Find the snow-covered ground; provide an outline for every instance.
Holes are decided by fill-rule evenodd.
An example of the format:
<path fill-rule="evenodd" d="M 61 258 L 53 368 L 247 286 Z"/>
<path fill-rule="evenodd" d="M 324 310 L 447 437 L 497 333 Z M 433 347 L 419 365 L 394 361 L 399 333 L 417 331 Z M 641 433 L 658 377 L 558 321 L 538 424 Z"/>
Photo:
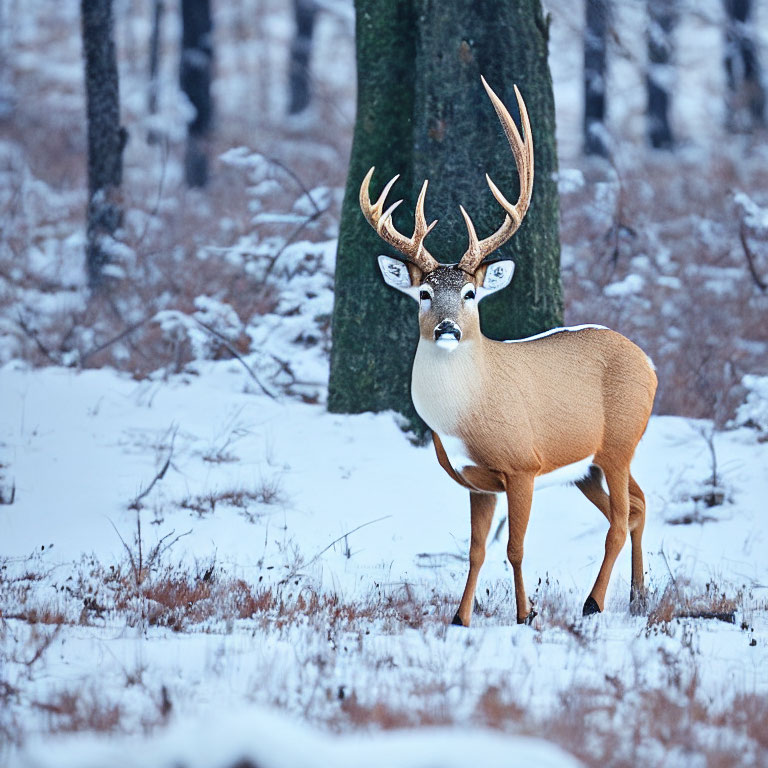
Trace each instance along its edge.
<path fill-rule="evenodd" d="M 605 521 L 573 487 L 537 491 L 526 543 L 525 571 L 529 590 L 541 613 L 532 627 L 516 626 L 503 533 L 491 544 L 479 587 L 480 609 L 471 630 L 447 626 L 463 587 L 469 531 L 467 494 L 439 468 L 431 449 L 411 446 L 391 414 L 336 416 L 315 405 L 264 396 L 237 362 L 201 363 L 196 374 L 138 382 L 110 370 L 31 369 L 16 362 L 0 370 L 3 489 L 15 483 L 15 503 L 3 507 L 2 633 L 3 683 L 13 690 L 4 719 L 27 743 L 11 760 L 15 765 L 103 765 L 95 755 L 122 755 L 124 742 L 105 748 L 98 736 L 51 742 L 47 736 L 79 718 L 114 716 L 114 731 L 135 734 L 171 721 L 173 728 L 125 764 L 170 765 L 190 753 L 189 731 L 211 712 L 237 712 L 235 723 L 255 723 L 244 744 L 259 744 L 265 705 L 287 712 L 286 734 L 303 722 L 342 731 L 373 725 L 451 724 L 474 728 L 495 723 L 487 707 L 524 711 L 511 730 L 529 734 L 549 718 L 560 719 L 568 698 L 609 696 L 627 714 L 641 707 L 631 697 L 688 693 L 696 706 L 706 707 L 718 738 L 748 757 L 765 747 L 742 731 L 713 725 L 739 698 L 768 696 L 768 563 L 764 556 L 768 531 L 768 446 L 753 428 L 735 429 L 712 437 L 725 504 L 709 508 L 693 499 L 712 475 L 708 424 L 672 417 L 654 417 L 635 458 L 634 473 L 648 495 L 649 513 L 644 546 L 654 606 L 667 585 L 715 605 L 724 592 L 735 622 L 690 618 L 670 622 L 628 615 L 629 546 L 617 562 L 604 614 L 584 621 L 578 616 L 602 556 Z M 237 580 L 274 600 L 241 619 L 221 607 L 199 618 L 169 619 L 156 609 L 151 590 L 182 575 L 193 585 L 201 582 L 220 583 L 219 601 Z M 121 595 L 138 553 L 138 519 L 145 566 L 130 600 Z M 381 742 L 382 755 L 409 744 L 442 744 L 442 738 L 397 736 Z M 643 736 L 625 747 L 628 755 L 652 757 L 664 745 Z M 352 747 L 306 734 L 342 757 Z M 347 618 L 340 618 L 317 600 L 346 606 Z M 258 750 L 251 757 L 259 765 L 293 764 L 261 757 Z M 505 742 L 487 743 L 489 765 Z M 466 756 L 477 735 L 455 753 Z M 90 743 L 108 751 L 80 752 Z M 118 571 L 122 586 L 109 582 Z M 703 736 L 690 747 L 705 748 Z"/>
<path fill-rule="evenodd" d="M 269 0 L 216 3 L 216 123 L 209 190 L 185 190 L 181 174 L 187 108 L 177 90 L 178 6 L 166 2 L 158 115 L 147 115 L 145 57 L 151 17 L 149 0 L 116 0 L 123 119 L 131 136 L 125 155 L 125 221 L 115 244 L 111 302 L 90 301 L 84 280 L 85 136 L 77 3 L 0 2 L 0 182 L 0 766 L 409 766 L 638 766 L 768 765 L 768 294 L 755 282 L 768 275 L 768 155 L 759 135 L 729 135 L 723 125 L 722 4 L 717 0 L 680 5 L 673 126 L 681 142 L 675 154 L 643 150 L 644 2 L 617 2 L 610 57 L 608 129 L 615 147 L 611 164 L 580 159 L 582 4 L 552 0 L 551 60 L 557 108 L 566 322 L 609 324 L 642 344 L 660 368 L 659 409 L 714 419 L 653 416 L 632 468 L 650 507 L 644 541 L 650 611 L 629 616 L 629 546 L 617 561 L 603 614 L 582 620 L 580 613 L 602 558 L 606 522 L 573 486 L 537 491 L 526 542 L 524 577 L 538 614 L 532 626 L 516 626 L 503 500 L 498 505 L 471 630 L 449 626 L 465 582 L 469 533 L 468 498 L 439 467 L 431 448 L 413 446 L 392 413 L 339 416 L 325 411 L 336 230 L 354 114 L 354 51 L 352 2 L 322 0 L 312 63 L 315 100 L 308 116 L 284 118 L 286 61 L 292 32 L 290 4 Z M 765 51 L 766 8 L 757 8 L 758 47 Z M 145 141 L 149 126 L 165 135 L 161 146 Z"/>

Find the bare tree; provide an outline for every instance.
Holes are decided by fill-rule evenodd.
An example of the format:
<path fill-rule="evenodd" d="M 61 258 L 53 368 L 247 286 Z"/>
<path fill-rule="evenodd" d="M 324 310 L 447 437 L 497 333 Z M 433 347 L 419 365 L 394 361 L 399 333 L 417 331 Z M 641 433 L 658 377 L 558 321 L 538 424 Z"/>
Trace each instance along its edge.
<path fill-rule="evenodd" d="M 317 7 L 314 0 L 294 0 L 295 33 L 290 52 L 290 64 L 289 77 L 290 95 L 289 114 L 298 114 L 308 107 L 311 99 L 310 68 L 310 60 L 313 34 Z"/>
<path fill-rule="evenodd" d="M 154 0 L 152 29 L 150 38 L 149 63 L 148 113 L 152 115 L 156 113 L 158 104 L 159 74 L 160 46 L 160 33 L 162 18 L 164 11 L 164 0 Z"/>
<path fill-rule="evenodd" d="M 647 30 L 647 53 L 648 59 L 646 75 L 647 100 L 648 140 L 653 148 L 671 148 L 674 142 L 669 120 L 673 77 L 672 60 L 673 46 L 672 35 L 676 20 L 676 0 L 647 0 L 648 25 Z"/>
<path fill-rule="evenodd" d="M 586 0 L 586 14 L 584 36 L 584 153 L 591 155 L 608 156 L 608 149 L 605 138 L 606 63 L 608 9 L 608 0 Z"/>
<path fill-rule="evenodd" d="M 729 129 L 746 130 L 765 126 L 765 90 L 761 81 L 759 62 L 750 19 L 752 10 L 751 0 L 725 0 L 726 19 L 725 53 L 724 62 L 727 80 L 726 101 L 726 122 Z"/>
<path fill-rule="evenodd" d="M 208 179 L 208 159 L 207 146 L 213 120 L 213 105 L 210 89 L 212 74 L 213 45 L 210 0 L 182 0 L 182 38 L 180 70 L 180 85 L 195 110 L 195 115 L 189 123 L 185 161 L 185 179 L 189 186 L 204 187 Z"/>
<path fill-rule="evenodd" d="M 122 180 L 122 154 L 128 134 L 120 125 L 119 100 L 119 84 L 114 41 L 114 25 L 111 0 L 81 0 L 81 15 L 85 76 L 88 146 L 88 176 L 87 243 L 86 260 L 89 286 L 93 289 L 99 288 L 103 281 L 103 268 L 108 259 L 104 241 L 105 237 L 112 236 L 120 224 L 122 213 L 117 200 L 117 192 Z"/>

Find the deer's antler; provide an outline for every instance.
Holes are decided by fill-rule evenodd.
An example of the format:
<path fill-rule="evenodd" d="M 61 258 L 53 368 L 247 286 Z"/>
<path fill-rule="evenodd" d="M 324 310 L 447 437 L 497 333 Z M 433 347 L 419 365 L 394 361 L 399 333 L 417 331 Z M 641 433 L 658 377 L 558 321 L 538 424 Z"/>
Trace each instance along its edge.
<path fill-rule="evenodd" d="M 533 144 L 528 113 L 521 95 L 515 84 L 514 89 L 519 108 L 525 141 L 521 136 L 512 118 L 504 105 L 487 83 L 481 76 L 482 82 L 498 116 L 513 153 L 519 177 L 520 192 L 517 202 L 512 206 L 486 173 L 486 180 L 494 197 L 506 212 L 505 220 L 497 232 L 482 240 L 478 240 L 473 223 L 464 208 L 459 206 L 469 233 L 469 245 L 458 266 L 469 274 L 473 274 L 484 258 L 508 241 L 520 226 L 530 204 L 534 173 L 534 159 Z"/>
<path fill-rule="evenodd" d="M 424 211 L 424 202 L 429 180 L 425 180 L 418 198 L 415 214 L 415 225 L 412 237 L 408 238 L 396 230 L 392 221 L 392 213 L 402 203 L 402 199 L 397 201 L 384 210 L 384 206 L 388 193 L 399 177 L 399 173 L 387 183 L 375 204 L 370 203 L 369 186 L 374 170 L 373 166 L 366 175 L 361 185 L 359 196 L 360 206 L 365 217 L 381 238 L 391 245 L 424 272 L 430 272 L 440 265 L 431 255 L 423 245 L 423 240 L 436 224 L 437 219 L 427 226 Z"/>

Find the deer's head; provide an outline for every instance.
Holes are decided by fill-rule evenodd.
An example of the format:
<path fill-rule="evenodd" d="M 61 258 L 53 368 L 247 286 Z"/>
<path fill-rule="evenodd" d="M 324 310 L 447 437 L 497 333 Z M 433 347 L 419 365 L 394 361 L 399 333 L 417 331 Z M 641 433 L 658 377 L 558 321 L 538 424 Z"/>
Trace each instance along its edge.
<path fill-rule="evenodd" d="M 436 342 L 442 349 L 453 350 L 460 343 L 479 336 L 480 330 L 477 304 L 484 297 L 507 286 L 512 278 L 515 263 L 510 260 L 486 261 L 488 256 L 507 241 L 519 227 L 530 204 L 534 170 L 533 146 L 526 107 L 516 86 L 515 91 L 520 111 L 525 140 L 521 136 L 513 120 L 504 106 L 483 78 L 482 82 L 493 104 L 513 152 L 520 180 L 520 193 L 516 205 L 509 202 L 486 174 L 486 179 L 492 193 L 506 213 L 503 224 L 495 233 L 479 241 L 473 223 L 462 206 L 461 211 L 469 233 L 469 245 L 458 264 L 448 265 L 435 261 L 422 242 L 438 221 L 426 224 L 424 205 L 428 182 L 424 182 L 417 202 L 413 235 L 409 239 L 394 228 L 391 215 L 402 200 L 397 201 L 384 210 L 387 195 L 399 176 L 395 176 L 384 188 L 375 204 L 371 203 L 368 189 L 375 168 L 370 169 L 360 187 L 360 204 L 365 217 L 383 239 L 401 253 L 403 258 L 379 256 L 379 266 L 386 283 L 418 300 L 421 338 Z"/>

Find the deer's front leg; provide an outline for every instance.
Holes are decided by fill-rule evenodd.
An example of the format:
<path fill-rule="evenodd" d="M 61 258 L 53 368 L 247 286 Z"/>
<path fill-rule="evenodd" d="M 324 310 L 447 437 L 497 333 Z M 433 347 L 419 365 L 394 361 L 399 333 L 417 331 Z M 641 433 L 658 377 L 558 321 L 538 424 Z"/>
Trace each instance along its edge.
<path fill-rule="evenodd" d="M 491 525 L 496 502 L 496 494 L 470 492 L 471 516 L 471 536 L 469 558 L 469 572 L 466 584 L 459 608 L 451 624 L 467 627 L 470 625 L 471 615 L 479 572 L 485 558 L 487 538 Z"/>
<path fill-rule="evenodd" d="M 517 624 L 531 623 L 536 614 L 530 607 L 524 586 L 522 572 L 522 564 L 524 548 L 524 539 L 529 519 L 533 493 L 534 481 L 534 474 L 517 473 L 513 475 L 506 475 L 506 488 L 508 508 L 509 537 L 507 551 L 508 557 L 513 569 L 515 591 Z"/>

